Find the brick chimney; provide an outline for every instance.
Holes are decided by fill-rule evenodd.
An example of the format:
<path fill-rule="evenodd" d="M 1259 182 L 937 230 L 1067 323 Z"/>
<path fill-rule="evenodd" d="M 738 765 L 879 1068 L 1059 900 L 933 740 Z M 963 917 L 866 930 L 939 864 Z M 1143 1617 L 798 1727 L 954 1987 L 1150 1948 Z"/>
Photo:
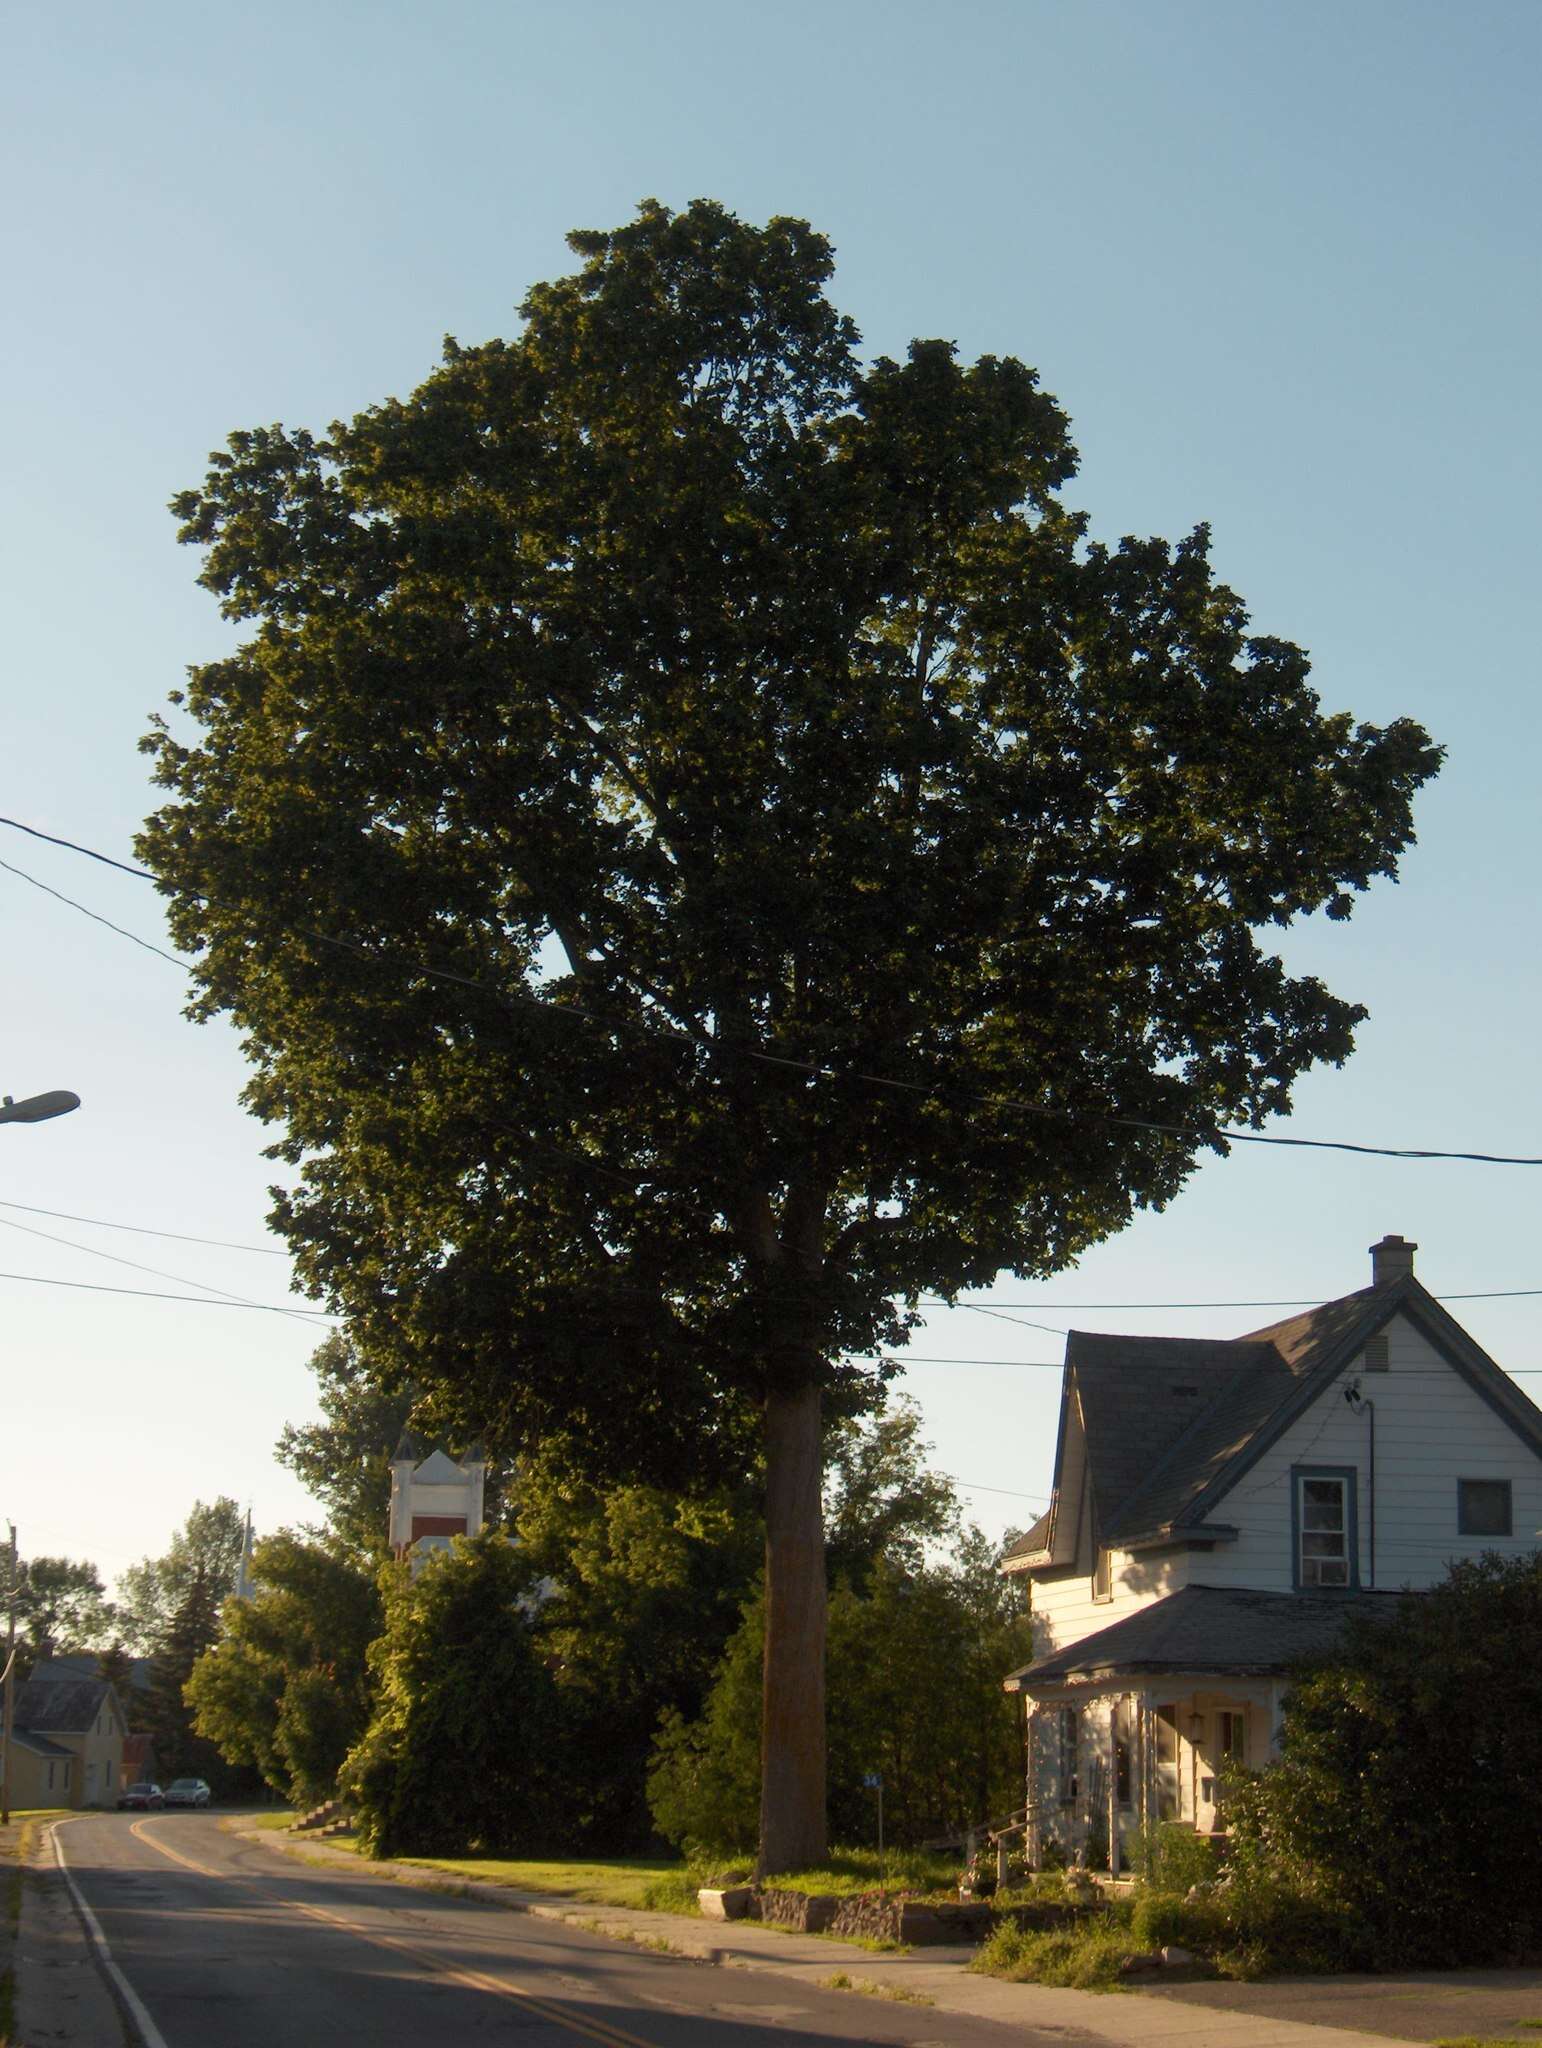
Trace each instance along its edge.
<path fill-rule="evenodd" d="M 1389 1234 L 1370 1248 L 1373 1267 L 1373 1286 L 1381 1286 L 1412 1275 L 1414 1254 L 1419 1247 L 1396 1234 Z"/>

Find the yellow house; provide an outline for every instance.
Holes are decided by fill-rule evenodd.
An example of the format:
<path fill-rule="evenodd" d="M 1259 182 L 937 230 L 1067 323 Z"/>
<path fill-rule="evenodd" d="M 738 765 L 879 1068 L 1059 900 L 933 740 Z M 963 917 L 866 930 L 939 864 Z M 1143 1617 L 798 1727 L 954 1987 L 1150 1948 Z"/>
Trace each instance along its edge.
<path fill-rule="evenodd" d="M 114 1806 L 122 1788 L 122 1759 L 126 1723 L 114 1688 L 106 1679 L 81 1677 L 78 1670 L 44 1660 L 25 1683 L 16 1688 L 12 1732 L 4 1763 L 9 1802 L 13 1808 Z"/>

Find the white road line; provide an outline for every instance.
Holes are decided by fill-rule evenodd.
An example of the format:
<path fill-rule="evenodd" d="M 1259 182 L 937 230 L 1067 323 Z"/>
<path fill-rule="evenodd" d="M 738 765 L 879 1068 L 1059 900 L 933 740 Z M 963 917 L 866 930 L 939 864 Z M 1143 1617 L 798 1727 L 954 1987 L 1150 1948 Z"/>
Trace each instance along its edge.
<path fill-rule="evenodd" d="M 103 1967 L 125 2003 L 140 2034 L 143 2048 L 168 2048 L 168 2044 L 112 1955 L 97 1919 L 84 1898 L 67 1864 L 60 1835 L 64 1822 L 56 1822 L 50 1830 L 55 1857 Z"/>

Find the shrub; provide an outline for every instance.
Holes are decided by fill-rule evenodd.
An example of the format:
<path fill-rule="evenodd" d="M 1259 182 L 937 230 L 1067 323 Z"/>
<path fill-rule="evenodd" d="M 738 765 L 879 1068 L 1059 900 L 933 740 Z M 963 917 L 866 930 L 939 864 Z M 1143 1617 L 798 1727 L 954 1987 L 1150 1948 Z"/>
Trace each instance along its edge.
<path fill-rule="evenodd" d="M 1184 1948 L 1210 1948 L 1210 1942 L 1204 1942 L 1196 1932 L 1196 1909 L 1181 1892 L 1141 1892 L 1130 1912 L 1130 1934 L 1138 1948 L 1163 1948 L 1167 1942 L 1175 1942 Z"/>
<path fill-rule="evenodd" d="M 1130 1932 L 1111 1915 L 1100 1915 L 1074 1928 L 1048 1931 L 1023 1930 L 1011 1924 L 999 1925 L 973 1958 L 969 1968 L 979 1973 L 1014 1981 L 1084 1989 L 1107 1989 L 1117 1982 L 1120 1963 L 1132 1947 Z"/>
<path fill-rule="evenodd" d="M 1230 1792 L 1228 1806 L 1238 1877 L 1285 1888 L 1274 1896 L 1292 1946 L 1340 1948 L 1346 1928 L 1366 1930 L 1360 1949 L 1378 1968 L 1445 1967 L 1510 1961 L 1542 1946 L 1542 1911 L 1532 1887 L 1515 1884 L 1514 1872 L 1542 1831 L 1542 1555 L 1506 1559 L 1491 1555 L 1455 1564 L 1445 1582 L 1425 1593 L 1386 1603 L 1389 1613 L 1354 1630 L 1331 1658 L 1300 1674 L 1285 1702 L 1282 1760 Z"/>
<path fill-rule="evenodd" d="M 1196 1886 L 1211 1882 L 1218 1875 L 1219 1863 L 1214 1843 L 1196 1834 L 1193 1828 L 1166 1821 L 1146 1830 L 1137 1830 L 1131 1842 L 1131 1860 L 1139 1875 L 1156 1890 L 1181 1894 Z"/>

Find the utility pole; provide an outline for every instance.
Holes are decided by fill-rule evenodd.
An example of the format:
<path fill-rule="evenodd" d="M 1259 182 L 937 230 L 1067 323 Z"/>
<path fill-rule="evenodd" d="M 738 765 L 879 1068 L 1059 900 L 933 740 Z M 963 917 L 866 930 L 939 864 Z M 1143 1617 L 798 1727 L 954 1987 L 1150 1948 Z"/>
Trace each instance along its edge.
<path fill-rule="evenodd" d="M 0 1825 L 9 1825 L 10 1815 L 12 1738 L 14 1699 L 14 1669 L 16 1649 L 16 1607 L 19 1554 L 16 1525 L 8 1524 L 10 1540 L 7 1577 L 7 1655 L 3 1677 L 3 1710 L 0 1714 Z"/>

